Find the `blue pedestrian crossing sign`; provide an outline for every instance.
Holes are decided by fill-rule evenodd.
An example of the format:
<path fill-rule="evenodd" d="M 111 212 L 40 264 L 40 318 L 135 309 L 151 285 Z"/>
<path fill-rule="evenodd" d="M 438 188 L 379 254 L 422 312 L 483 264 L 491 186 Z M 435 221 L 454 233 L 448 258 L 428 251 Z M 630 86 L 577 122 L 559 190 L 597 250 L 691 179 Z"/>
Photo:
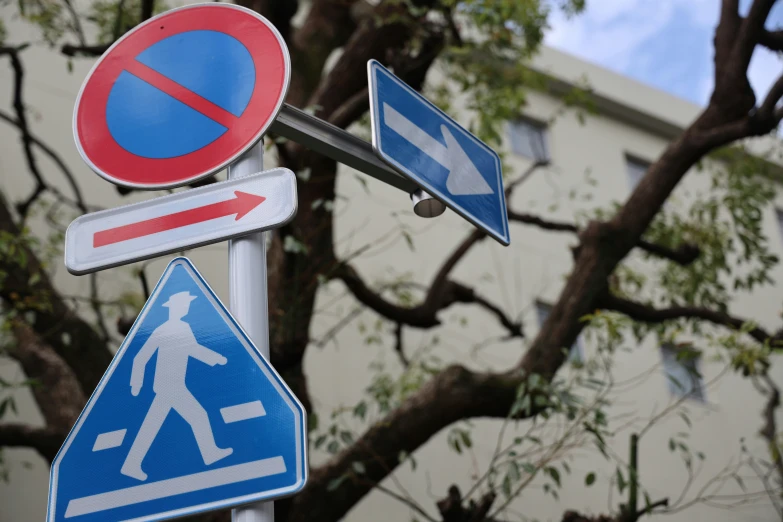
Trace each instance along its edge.
<path fill-rule="evenodd" d="M 508 245 L 510 241 L 508 221 L 500 160 L 497 153 L 375 60 L 369 60 L 368 65 L 370 107 L 373 148 L 380 158 L 466 219 L 502 244 Z"/>
<path fill-rule="evenodd" d="M 161 520 L 294 494 L 304 486 L 307 475 L 305 410 L 288 387 L 263 357 L 187 258 L 177 258 L 168 265 L 157 285 L 88 402 L 52 464 L 47 522 L 90 522 L 111 520 L 140 521 Z"/>

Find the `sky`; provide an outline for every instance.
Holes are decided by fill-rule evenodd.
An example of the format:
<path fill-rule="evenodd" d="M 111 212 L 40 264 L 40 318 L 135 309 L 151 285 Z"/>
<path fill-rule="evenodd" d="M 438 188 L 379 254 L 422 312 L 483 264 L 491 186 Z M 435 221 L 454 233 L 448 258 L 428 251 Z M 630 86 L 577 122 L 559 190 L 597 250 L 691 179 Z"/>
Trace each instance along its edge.
<path fill-rule="evenodd" d="M 712 41 L 719 14 L 720 0 L 587 0 L 587 8 L 582 14 L 569 20 L 559 13 L 551 19 L 551 29 L 544 42 L 548 45 L 700 105 L 706 105 L 713 86 Z M 783 59 L 765 48 L 757 47 L 749 69 L 749 77 L 759 99 L 765 95 L 777 76 L 783 73 Z M 767 22 L 767 28 L 783 28 L 783 3 L 778 1 Z M 746 10 L 751 0 L 741 0 L 741 11 Z"/>

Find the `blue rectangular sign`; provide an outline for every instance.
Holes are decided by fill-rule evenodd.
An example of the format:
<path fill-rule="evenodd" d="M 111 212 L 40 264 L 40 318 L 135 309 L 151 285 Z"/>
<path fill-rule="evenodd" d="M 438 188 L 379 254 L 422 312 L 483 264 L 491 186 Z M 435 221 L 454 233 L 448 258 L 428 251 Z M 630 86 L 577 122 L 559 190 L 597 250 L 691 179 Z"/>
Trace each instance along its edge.
<path fill-rule="evenodd" d="M 489 147 L 375 60 L 369 60 L 368 65 L 370 103 L 373 147 L 380 158 L 473 224 L 504 245 L 510 242 L 508 221 L 500 160 L 496 152 Z"/>

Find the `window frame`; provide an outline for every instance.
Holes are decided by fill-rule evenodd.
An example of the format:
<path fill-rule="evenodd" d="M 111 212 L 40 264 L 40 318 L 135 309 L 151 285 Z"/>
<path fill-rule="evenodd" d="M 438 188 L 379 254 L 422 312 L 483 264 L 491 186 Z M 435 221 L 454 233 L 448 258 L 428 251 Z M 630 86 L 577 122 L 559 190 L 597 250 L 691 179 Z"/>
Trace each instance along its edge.
<path fill-rule="evenodd" d="M 524 115 L 521 115 L 509 122 L 508 140 L 509 138 L 509 147 L 513 155 L 527 158 L 536 161 L 550 161 L 550 155 L 548 133 L 549 128 L 547 124 L 541 121 Z M 536 136 L 540 137 L 540 142 L 538 145 L 542 150 L 542 157 L 537 157 L 536 152 L 536 144 L 530 142 L 529 138 L 531 134 L 528 134 L 528 142 L 526 145 L 531 154 L 519 150 L 515 147 L 516 127 L 522 125 L 537 130 Z"/>
<path fill-rule="evenodd" d="M 664 343 L 658 346 L 661 353 L 662 366 L 667 382 L 667 386 L 671 395 L 679 399 L 686 398 L 701 403 L 707 403 L 703 379 L 700 368 L 702 359 L 700 354 L 695 355 L 694 357 L 683 360 L 678 358 L 677 355 L 681 350 L 671 343 Z M 679 381 L 675 373 L 683 374 L 683 370 L 688 375 L 691 385 L 690 389 L 686 389 L 684 384 Z M 672 365 L 677 365 L 676 371 L 672 371 Z"/>
<path fill-rule="evenodd" d="M 627 153 L 624 155 L 625 173 L 625 177 L 631 191 L 635 190 L 639 183 L 646 173 L 652 164 L 652 162 L 644 159 L 639 156 Z M 636 178 L 637 173 L 631 174 L 631 165 L 640 166 L 645 165 L 644 170 Z"/>

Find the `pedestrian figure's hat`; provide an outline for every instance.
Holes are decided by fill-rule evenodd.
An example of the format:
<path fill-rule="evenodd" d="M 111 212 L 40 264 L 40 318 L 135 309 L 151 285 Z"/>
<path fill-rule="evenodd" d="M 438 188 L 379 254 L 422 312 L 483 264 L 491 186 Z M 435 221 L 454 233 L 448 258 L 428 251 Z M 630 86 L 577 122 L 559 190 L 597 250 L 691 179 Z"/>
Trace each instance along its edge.
<path fill-rule="evenodd" d="M 167 302 L 162 305 L 162 306 L 166 307 L 186 305 L 196 298 L 196 296 L 193 296 L 187 291 L 172 294 Z"/>

